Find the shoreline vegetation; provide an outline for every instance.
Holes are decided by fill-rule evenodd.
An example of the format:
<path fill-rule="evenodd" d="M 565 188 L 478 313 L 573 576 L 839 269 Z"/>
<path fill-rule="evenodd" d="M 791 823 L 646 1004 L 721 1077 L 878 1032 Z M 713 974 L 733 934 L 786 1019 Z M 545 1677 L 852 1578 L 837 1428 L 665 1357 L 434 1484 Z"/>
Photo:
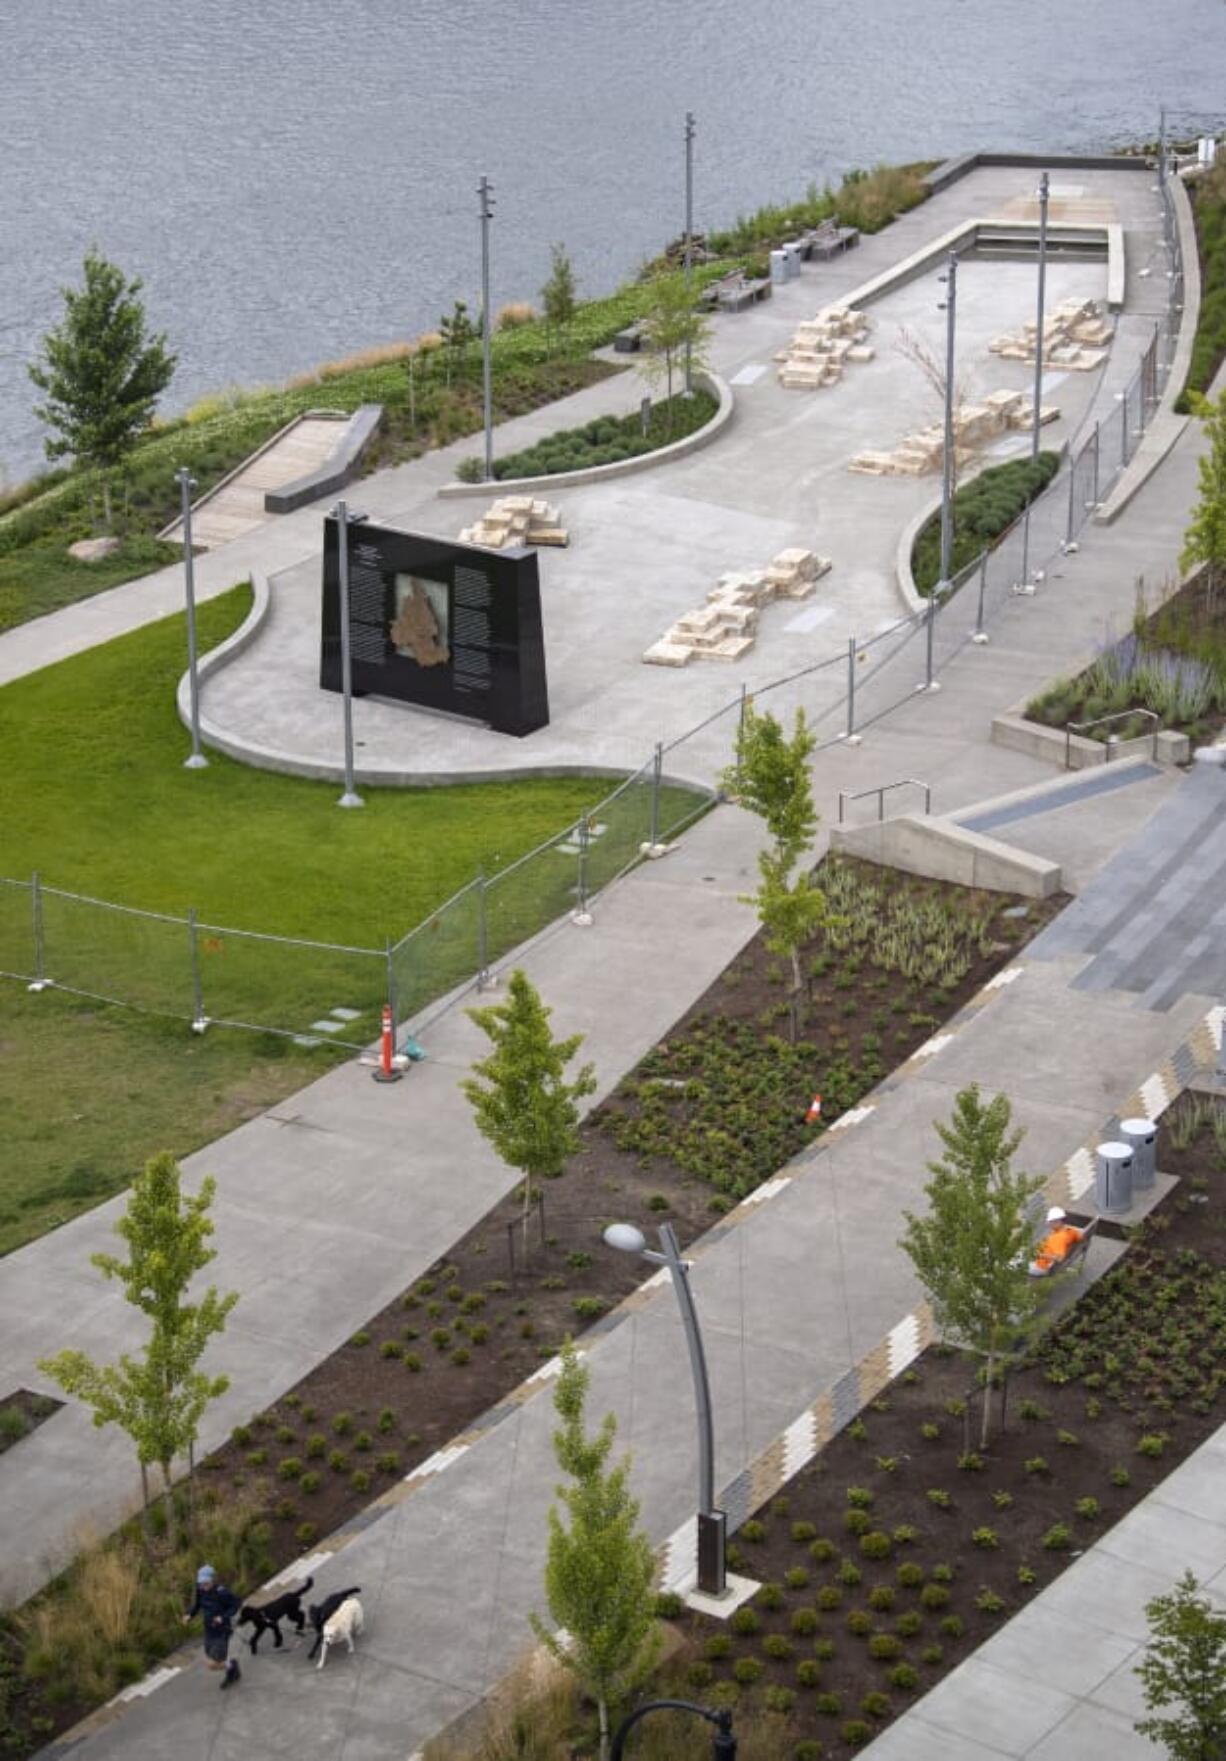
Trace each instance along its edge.
<path fill-rule="evenodd" d="M 98 472 L 76 467 L 59 468 L 0 493 L 0 632 L 175 561 L 182 548 L 158 542 L 156 535 L 179 511 L 175 469 L 188 466 L 203 495 L 294 417 L 321 406 L 350 413 L 363 403 L 380 402 L 386 413 L 365 467 L 370 471 L 397 464 L 480 431 L 482 422 L 480 332 L 460 302 L 436 330 L 363 350 L 296 375 L 279 387 L 231 387 L 200 399 L 182 417 L 154 423 L 117 480 L 115 533 L 121 549 L 100 563 L 78 563 L 66 555 L 69 544 L 100 533 L 101 484 Z M 497 312 L 491 345 L 495 421 L 501 421 L 556 401 L 619 370 L 593 354 L 648 311 L 656 274 L 679 266 L 683 244 L 676 240 L 635 279 L 604 296 L 570 303 L 563 322 L 552 322 L 521 301 Z M 925 163 L 850 172 L 836 191 L 811 185 L 799 202 L 765 206 L 695 240 L 694 290 L 738 268 L 757 272 L 770 249 L 830 216 L 871 233 L 926 198 Z"/>

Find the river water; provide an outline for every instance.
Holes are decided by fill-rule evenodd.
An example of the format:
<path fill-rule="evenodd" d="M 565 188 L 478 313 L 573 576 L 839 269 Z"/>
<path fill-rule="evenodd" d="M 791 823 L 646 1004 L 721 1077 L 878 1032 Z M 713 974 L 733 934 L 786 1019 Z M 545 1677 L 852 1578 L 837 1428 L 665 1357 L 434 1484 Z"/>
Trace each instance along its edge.
<path fill-rule="evenodd" d="M 695 225 L 719 225 L 764 201 L 786 199 L 857 164 L 950 154 L 977 147 L 1092 149 L 1156 131 L 1161 102 L 1182 126 L 1219 122 L 1225 107 L 1226 3 L 1214 0 L 868 0 L 454 0 L 95 0 L 0 0 L 0 466 L 11 480 L 38 467 L 42 438 L 25 369 L 91 242 L 143 281 L 150 320 L 180 355 L 168 409 L 231 383 L 271 382 L 330 358 L 432 326 L 457 296 L 479 305 L 478 176 L 495 182 L 493 306 L 539 295 L 554 240 L 572 253 L 582 294 L 606 292 L 683 227 L 683 113 L 697 114 Z"/>

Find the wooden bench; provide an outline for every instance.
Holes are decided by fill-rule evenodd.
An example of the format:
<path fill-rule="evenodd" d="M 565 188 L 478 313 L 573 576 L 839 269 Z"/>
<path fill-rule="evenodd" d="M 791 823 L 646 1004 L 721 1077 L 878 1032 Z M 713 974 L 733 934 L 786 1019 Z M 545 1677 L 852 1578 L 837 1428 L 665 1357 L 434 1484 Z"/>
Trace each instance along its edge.
<path fill-rule="evenodd" d="M 828 260 L 843 253 L 858 244 L 860 236 L 858 228 L 838 226 L 833 220 L 822 221 L 818 227 L 803 235 L 799 242 L 802 248 L 802 253 L 806 259 Z"/>

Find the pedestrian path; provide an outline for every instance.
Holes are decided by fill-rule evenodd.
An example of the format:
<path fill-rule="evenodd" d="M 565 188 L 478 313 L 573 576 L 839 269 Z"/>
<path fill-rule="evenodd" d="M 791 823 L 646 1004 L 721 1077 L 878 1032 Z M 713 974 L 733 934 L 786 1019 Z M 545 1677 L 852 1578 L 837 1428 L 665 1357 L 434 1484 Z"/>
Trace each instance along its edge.
<path fill-rule="evenodd" d="M 192 510 L 193 546 L 205 551 L 217 549 L 277 518 L 265 509 L 265 492 L 283 488 L 319 468 L 337 449 L 350 425 L 350 418 L 306 415 L 277 436 Z M 160 535 L 170 542 L 182 542 L 182 521 L 176 521 Z"/>

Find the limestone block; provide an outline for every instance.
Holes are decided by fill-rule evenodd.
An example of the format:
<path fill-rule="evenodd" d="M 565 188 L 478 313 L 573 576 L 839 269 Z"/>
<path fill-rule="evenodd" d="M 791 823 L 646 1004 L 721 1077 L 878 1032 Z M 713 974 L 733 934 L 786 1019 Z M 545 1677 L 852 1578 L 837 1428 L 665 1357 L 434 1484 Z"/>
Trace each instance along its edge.
<path fill-rule="evenodd" d="M 780 584 L 779 591 L 780 597 L 792 600 L 802 600 L 811 596 L 817 591 L 813 580 L 799 577 L 794 577 L 788 581 Z"/>
<path fill-rule="evenodd" d="M 793 570 L 804 578 L 814 578 L 818 560 L 811 550 L 797 547 L 783 550 L 774 557 L 771 568 Z"/>
<path fill-rule="evenodd" d="M 643 654 L 642 659 L 644 664 L 674 667 L 684 667 L 692 656 L 689 648 L 661 640 L 650 646 Z"/>
<path fill-rule="evenodd" d="M 699 658 L 726 661 L 733 661 L 738 659 L 753 647 L 753 638 L 749 636 L 729 636 L 715 646 L 700 653 Z"/>
<path fill-rule="evenodd" d="M 853 456 L 847 468 L 851 471 L 864 474 L 882 475 L 890 473 L 893 458 L 889 453 L 872 450 L 865 450 Z"/>
<path fill-rule="evenodd" d="M 982 401 L 984 405 L 997 418 L 1000 425 L 1004 424 L 1012 413 L 1023 401 L 1023 393 L 1016 391 L 1000 390 L 987 395 Z"/>
<path fill-rule="evenodd" d="M 538 546 L 569 547 L 569 533 L 564 528 L 552 526 L 533 526 L 530 535 L 531 544 Z"/>
<path fill-rule="evenodd" d="M 866 363 L 872 361 L 875 357 L 875 351 L 872 347 L 859 344 L 854 344 L 848 348 L 846 358 L 849 362 L 860 363 Z"/>

